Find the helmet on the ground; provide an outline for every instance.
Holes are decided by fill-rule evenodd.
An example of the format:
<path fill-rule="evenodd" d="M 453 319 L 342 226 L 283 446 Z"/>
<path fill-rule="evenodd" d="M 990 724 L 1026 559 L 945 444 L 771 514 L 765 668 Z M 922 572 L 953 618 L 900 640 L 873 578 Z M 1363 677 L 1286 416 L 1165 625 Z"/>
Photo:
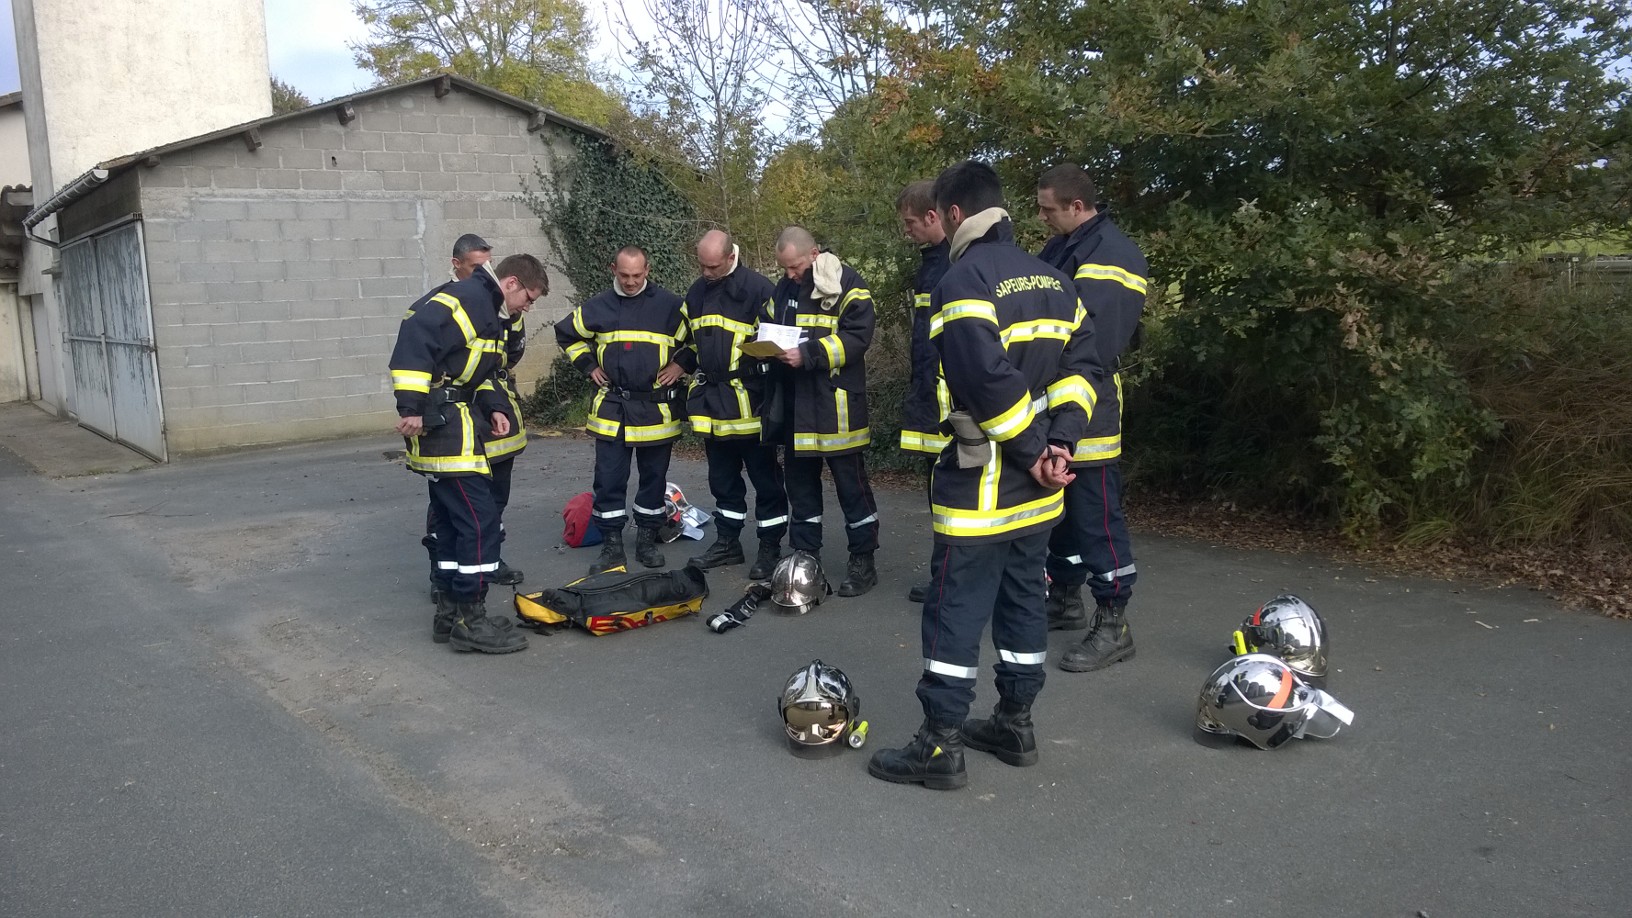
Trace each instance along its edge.
<path fill-rule="evenodd" d="M 831 592 L 818 557 L 807 551 L 797 550 L 780 560 L 774 570 L 770 581 L 771 597 L 774 603 L 785 609 L 802 614 L 809 611 Z"/>
<path fill-rule="evenodd" d="M 1281 659 L 1306 680 L 1322 681 L 1327 674 L 1328 640 L 1324 621 L 1308 603 L 1294 595 L 1282 594 L 1265 603 L 1251 616 L 1246 619 L 1233 637 L 1234 653 L 1266 653 Z"/>
<path fill-rule="evenodd" d="M 788 679 L 779 696 L 778 705 L 791 751 L 803 757 L 821 756 L 842 749 L 845 745 L 860 746 L 852 737 L 865 737 L 865 722 L 860 721 L 860 701 L 847 676 L 840 670 L 817 659 L 796 670 Z"/>
<path fill-rule="evenodd" d="M 1325 691 L 1305 684 L 1288 664 L 1269 654 L 1255 653 L 1237 656 L 1219 667 L 1204 681 L 1198 701 L 1195 726 L 1206 735 L 1239 737 L 1264 750 L 1276 749 L 1289 740 L 1309 736 L 1328 738 L 1353 721 L 1353 713 Z"/>

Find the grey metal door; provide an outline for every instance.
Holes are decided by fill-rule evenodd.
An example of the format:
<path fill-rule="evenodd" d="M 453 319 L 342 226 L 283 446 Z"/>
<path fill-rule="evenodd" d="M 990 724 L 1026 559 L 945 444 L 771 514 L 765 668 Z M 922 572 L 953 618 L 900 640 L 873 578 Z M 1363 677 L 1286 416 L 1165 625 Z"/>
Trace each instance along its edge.
<path fill-rule="evenodd" d="M 166 456 L 162 413 L 141 222 L 127 223 L 62 248 L 62 263 L 65 322 L 75 389 L 74 408 L 84 426 L 162 461 Z"/>

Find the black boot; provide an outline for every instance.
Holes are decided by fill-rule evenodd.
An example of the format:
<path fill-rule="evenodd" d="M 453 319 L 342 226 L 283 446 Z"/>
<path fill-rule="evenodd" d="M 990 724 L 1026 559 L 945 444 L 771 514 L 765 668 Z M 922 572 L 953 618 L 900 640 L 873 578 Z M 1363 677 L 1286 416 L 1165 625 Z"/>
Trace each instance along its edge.
<path fill-rule="evenodd" d="M 468 603 L 458 603 L 454 605 L 454 620 L 449 637 L 452 647 L 459 651 L 475 651 L 493 654 L 503 654 L 525 650 L 528 645 L 527 639 L 515 631 L 512 623 L 490 618 L 486 612 L 485 603 L 479 601 Z"/>
<path fill-rule="evenodd" d="M 1082 597 L 1083 584 L 1067 585 L 1052 580 L 1048 586 L 1045 607 L 1047 611 L 1049 630 L 1081 630 L 1089 626 Z"/>
<path fill-rule="evenodd" d="M 842 597 L 855 597 L 866 593 L 876 585 L 878 581 L 872 552 L 852 553 L 848 563 L 846 577 L 839 587 L 838 594 Z"/>
<path fill-rule="evenodd" d="M 456 619 L 455 606 L 451 599 L 444 593 L 438 592 L 437 607 L 433 617 L 433 643 L 448 643 L 453 626 Z"/>
<path fill-rule="evenodd" d="M 666 562 L 664 555 L 657 547 L 657 538 L 658 530 L 651 528 L 640 528 L 637 533 L 636 552 L 636 558 L 642 565 L 648 568 L 659 568 L 664 566 Z"/>
<path fill-rule="evenodd" d="M 969 748 L 990 753 L 1010 766 L 1023 767 L 1037 764 L 1039 756 L 1037 750 L 1030 705 L 1024 705 L 1004 699 L 999 701 L 990 718 L 981 720 L 966 720 L 962 728 L 963 740 Z"/>
<path fill-rule="evenodd" d="M 921 783 L 927 788 L 945 790 L 961 788 L 967 784 L 962 735 L 958 726 L 932 725 L 926 720 L 912 741 L 904 748 L 879 750 L 869 759 L 868 770 L 871 776 L 896 783 Z"/>
<path fill-rule="evenodd" d="M 745 561 L 745 554 L 737 534 L 733 533 L 728 534 L 723 529 L 718 532 L 715 542 L 701 555 L 690 559 L 689 564 L 705 570 L 720 567 L 740 564 Z"/>
<path fill-rule="evenodd" d="M 491 579 L 493 583 L 510 586 L 520 585 L 524 580 L 523 572 L 510 566 L 501 559 L 496 570 Z"/>
<path fill-rule="evenodd" d="M 1082 642 L 1069 648 L 1060 661 L 1060 669 L 1072 672 L 1090 672 L 1103 669 L 1115 663 L 1134 658 L 1135 652 L 1131 631 L 1125 619 L 1125 604 L 1097 605 L 1090 631 Z"/>
<path fill-rule="evenodd" d="M 601 552 L 597 559 L 590 568 L 590 575 L 597 574 L 619 568 L 625 568 L 627 563 L 621 530 L 602 530 L 603 542 Z"/>
<path fill-rule="evenodd" d="M 907 597 L 910 602 L 917 604 L 922 604 L 926 599 L 929 593 L 931 585 L 931 581 L 923 581 L 912 586 L 909 590 Z"/>
<path fill-rule="evenodd" d="M 754 564 L 748 573 L 748 579 L 756 581 L 768 580 L 774 572 L 777 563 L 780 559 L 780 541 L 761 539 L 759 545 L 758 553 Z"/>

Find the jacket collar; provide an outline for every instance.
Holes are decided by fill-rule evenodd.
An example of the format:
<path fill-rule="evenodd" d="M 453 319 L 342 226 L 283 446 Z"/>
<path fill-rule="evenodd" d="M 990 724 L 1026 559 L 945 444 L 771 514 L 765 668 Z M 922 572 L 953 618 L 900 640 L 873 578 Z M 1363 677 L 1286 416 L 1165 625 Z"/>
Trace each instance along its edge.
<path fill-rule="evenodd" d="M 954 261 L 963 255 L 970 246 L 978 242 L 1013 242 L 1012 223 L 1006 210 L 994 207 L 982 211 L 967 218 L 957 229 L 952 238 L 949 253 L 950 259 Z"/>

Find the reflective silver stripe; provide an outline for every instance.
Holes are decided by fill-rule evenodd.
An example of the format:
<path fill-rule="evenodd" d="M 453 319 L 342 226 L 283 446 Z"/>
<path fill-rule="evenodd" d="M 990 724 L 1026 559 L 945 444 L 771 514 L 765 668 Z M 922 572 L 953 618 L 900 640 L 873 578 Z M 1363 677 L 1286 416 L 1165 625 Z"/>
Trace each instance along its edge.
<path fill-rule="evenodd" d="M 760 528 L 783 525 L 788 522 L 789 517 L 786 515 L 766 520 L 759 520 L 757 524 Z"/>
<path fill-rule="evenodd" d="M 978 667 L 965 667 L 926 658 L 924 658 L 924 668 L 926 672 L 957 678 L 975 680 L 978 675 Z"/>
<path fill-rule="evenodd" d="M 458 570 L 459 566 L 456 561 L 440 561 L 436 563 L 439 570 Z"/>
<path fill-rule="evenodd" d="M 1044 663 L 1047 656 L 1046 652 L 1030 653 L 1020 653 L 999 649 L 999 655 L 1002 660 L 1011 663 L 1026 665 L 1040 665 Z"/>
<path fill-rule="evenodd" d="M 748 517 L 745 512 L 738 512 L 729 510 L 722 508 L 716 508 L 719 515 L 727 519 L 740 520 L 744 520 Z"/>
<path fill-rule="evenodd" d="M 809 524 L 821 523 L 822 518 L 820 515 L 806 519 L 798 520 L 798 522 Z"/>
<path fill-rule="evenodd" d="M 1136 566 L 1131 564 L 1124 567 L 1111 571 L 1095 575 L 1096 578 L 1107 581 L 1111 581 L 1119 577 L 1131 575 L 1136 573 Z"/>
<path fill-rule="evenodd" d="M 1079 555 L 1074 555 L 1070 556 L 1066 556 L 1058 559 L 1066 563 L 1074 565 L 1079 565 L 1084 563 L 1083 557 Z"/>
<path fill-rule="evenodd" d="M 499 525 L 499 529 L 501 532 L 505 532 L 505 524 L 501 521 Z"/>
<path fill-rule="evenodd" d="M 621 518 L 627 515 L 626 510 L 621 509 L 614 511 L 592 511 L 592 516 L 597 518 L 606 519 Z"/>
<path fill-rule="evenodd" d="M 476 565 L 458 565 L 457 569 L 459 573 L 464 574 L 490 573 L 497 571 L 498 566 L 498 562 Z"/>
<path fill-rule="evenodd" d="M 878 521 L 878 515 L 875 513 L 855 522 L 847 524 L 848 528 L 855 529 Z"/>
<path fill-rule="evenodd" d="M 664 511 L 661 509 L 651 509 L 643 507 L 637 504 L 633 507 L 636 513 L 647 515 L 661 515 Z"/>

